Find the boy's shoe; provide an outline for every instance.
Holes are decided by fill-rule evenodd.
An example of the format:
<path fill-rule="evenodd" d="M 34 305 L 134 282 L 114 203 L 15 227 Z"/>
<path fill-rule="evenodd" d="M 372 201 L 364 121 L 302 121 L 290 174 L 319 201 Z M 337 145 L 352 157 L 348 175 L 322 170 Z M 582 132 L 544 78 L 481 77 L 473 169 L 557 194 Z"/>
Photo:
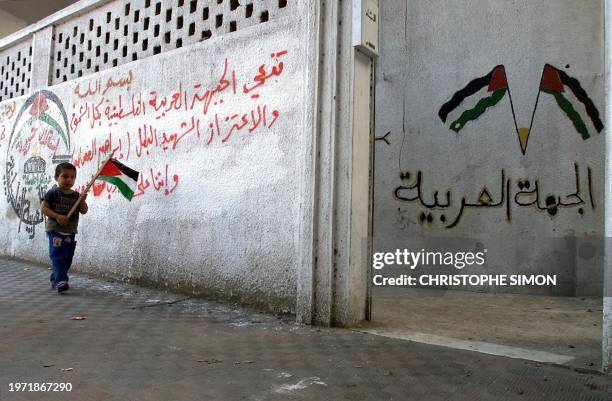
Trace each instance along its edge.
<path fill-rule="evenodd" d="M 67 282 L 66 281 L 62 281 L 57 284 L 57 289 L 58 293 L 64 292 L 65 291 L 69 289 L 69 286 Z"/>
<path fill-rule="evenodd" d="M 51 289 L 56 289 L 57 287 L 56 283 L 54 281 L 50 281 L 51 287 Z"/>

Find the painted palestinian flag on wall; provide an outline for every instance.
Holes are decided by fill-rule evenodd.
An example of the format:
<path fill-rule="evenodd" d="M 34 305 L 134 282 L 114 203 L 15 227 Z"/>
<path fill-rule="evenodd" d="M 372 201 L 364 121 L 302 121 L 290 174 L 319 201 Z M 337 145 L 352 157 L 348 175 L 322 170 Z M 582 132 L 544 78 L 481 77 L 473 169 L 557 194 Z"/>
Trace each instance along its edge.
<path fill-rule="evenodd" d="M 137 187 L 139 172 L 136 171 L 126 166 L 112 157 L 106 164 L 100 173 L 97 179 L 100 180 L 105 181 L 116 186 L 123 196 L 131 201 L 132 198 Z"/>
<path fill-rule="evenodd" d="M 572 122 L 575 128 L 585 140 L 589 138 L 590 134 L 585 121 L 586 116 L 591 121 L 592 125 L 598 133 L 602 131 L 604 127 L 602 122 L 599 117 L 599 112 L 592 101 L 576 79 L 569 76 L 563 71 L 556 68 L 549 64 L 546 64 L 543 71 L 539 90 L 552 95 L 561 109 Z M 570 89 L 570 93 L 566 92 L 566 88 Z"/>
<path fill-rule="evenodd" d="M 504 65 L 499 65 L 486 75 L 475 79 L 468 83 L 465 87 L 454 94 L 450 100 L 440 108 L 438 115 L 445 124 L 449 114 L 459 107 L 467 98 L 476 99 L 477 103 L 471 108 L 464 111 L 458 118 L 451 122 L 450 129 L 458 133 L 468 122 L 475 120 L 481 116 L 489 108 L 499 103 L 508 91 L 508 85 Z"/>

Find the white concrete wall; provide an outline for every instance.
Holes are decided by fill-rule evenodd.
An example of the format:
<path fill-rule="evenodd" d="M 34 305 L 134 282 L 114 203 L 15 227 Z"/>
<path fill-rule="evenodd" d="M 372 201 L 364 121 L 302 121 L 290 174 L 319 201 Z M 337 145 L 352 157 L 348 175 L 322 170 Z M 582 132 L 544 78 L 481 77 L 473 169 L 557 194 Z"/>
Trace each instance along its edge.
<path fill-rule="evenodd" d="M 535 114 L 534 109 L 544 65 L 551 64 L 578 80 L 598 110 L 600 118 L 604 119 L 603 62 L 603 1 L 576 2 L 568 0 L 542 1 L 496 1 L 395 0 L 381 2 L 381 56 L 377 65 L 376 106 L 376 136 L 382 139 L 375 142 L 375 250 L 406 248 L 412 250 L 446 248 L 469 250 L 488 248 L 486 268 L 463 270 L 470 274 L 491 273 L 558 274 L 559 282 L 555 288 L 514 287 L 497 290 L 560 294 L 602 294 L 602 247 L 604 199 L 604 134 L 596 131 L 581 105 L 576 103 L 592 137 L 584 140 L 550 94 L 540 93 Z M 508 94 L 497 104 L 457 133 L 450 129 L 450 122 L 475 101 L 467 98 L 445 124 L 438 115 L 441 106 L 473 79 L 486 75 L 498 64 L 505 67 L 512 103 Z M 516 128 L 530 127 L 532 116 L 533 122 L 525 155 L 521 150 Z M 562 202 L 556 209 L 546 209 L 546 199 L 549 195 Z M 577 198 L 575 165 L 579 172 L 580 192 Z M 490 194 L 490 202 L 479 196 L 485 188 Z M 538 207 L 534 203 L 536 182 L 539 188 Z M 413 200 L 402 200 L 395 196 L 395 190 L 403 186 L 399 196 Z M 415 185 L 418 171 L 422 173 L 420 185 Z M 435 191 L 440 205 L 433 206 Z M 566 87 L 565 97 L 573 98 Z M 468 205 L 461 211 L 462 200 Z M 529 190 L 523 186 L 529 180 Z M 449 227 L 459 217 L 458 224 Z"/>
<path fill-rule="evenodd" d="M 203 42 L 47 88 L 44 103 L 38 95 L 18 97 L 0 104 L 0 157 L 7 196 L 0 201 L 0 212 L 6 221 L 0 228 L 0 254 L 44 262 L 48 260 L 43 222 L 38 210 L 38 190 L 43 191 L 53 183 L 53 155 L 71 160 L 78 165 L 78 184 L 83 186 L 110 149 L 117 148 L 116 156 L 127 165 L 141 172 L 138 195 L 129 203 L 112 187 L 97 183 L 89 197 L 90 212 L 81 219 L 74 269 L 198 293 L 204 293 L 287 311 L 295 309 L 299 229 L 303 202 L 300 182 L 305 170 L 306 137 L 311 130 L 306 101 L 310 88 L 305 74 L 308 58 L 305 24 L 299 11 L 294 16 L 251 27 Z M 26 160 L 39 156 L 47 162 L 44 171 L 36 174 L 23 171 Z M 56 121 L 58 126 L 41 122 L 37 110 L 42 110 Z M 69 133 L 65 141 L 58 134 L 59 130 Z"/>

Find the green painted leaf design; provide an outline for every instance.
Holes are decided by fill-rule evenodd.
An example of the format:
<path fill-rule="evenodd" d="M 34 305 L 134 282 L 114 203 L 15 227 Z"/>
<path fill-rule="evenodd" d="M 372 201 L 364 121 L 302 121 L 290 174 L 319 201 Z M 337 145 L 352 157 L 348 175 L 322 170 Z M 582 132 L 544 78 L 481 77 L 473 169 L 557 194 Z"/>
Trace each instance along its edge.
<path fill-rule="evenodd" d="M 67 149 L 69 149 L 69 146 L 68 141 L 66 135 L 58 123 L 49 115 L 46 113 L 44 113 L 39 116 L 39 119 L 43 121 L 52 127 L 57 131 L 64 143 Z"/>
<path fill-rule="evenodd" d="M 491 96 L 483 98 L 471 109 L 466 111 L 456 120 L 451 123 L 450 129 L 458 133 L 467 123 L 474 120 L 478 118 L 489 108 L 494 106 L 503 98 L 507 91 L 507 89 L 501 89 L 492 93 Z"/>
<path fill-rule="evenodd" d="M 571 103 L 560 93 L 546 90 L 542 90 L 545 92 L 553 95 L 557 103 L 562 110 L 572 122 L 576 130 L 580 133 L 583 140 L 587 140 L 590 136 L 587 128 L 583 120 L 580 115 L 575 109 Z"/>

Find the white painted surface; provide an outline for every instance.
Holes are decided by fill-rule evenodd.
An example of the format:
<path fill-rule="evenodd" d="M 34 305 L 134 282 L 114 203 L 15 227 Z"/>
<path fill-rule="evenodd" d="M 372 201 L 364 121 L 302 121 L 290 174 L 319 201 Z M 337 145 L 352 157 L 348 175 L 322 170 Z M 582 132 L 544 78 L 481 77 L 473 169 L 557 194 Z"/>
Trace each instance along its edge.
<path fill-rule="evenodd" d="M 451 348 L 479 352 L 492 355 L 503 356 L 511 358 L 528 360 L 546 363 L 562 364 L 566 364 L 575 358 L 575 357 L 542 351 L 533 350 L 490 343 L 478 341 L 463 340 L 428 334 L 412 332 L 386 330 L 368 329 L 359 331 L 391 338 L 397 338 L 405 340 Z"/>
<path fill-rule="evenodd" d="M 381 2 L 381 54 L 377 67 L 376 108 L 376 137 L 387 135 L 388 145 L 382 139 L 375 143 L 375 250 L 409 249 L 414 251 L 439 249 L 471 251 L 488 248 L 487 263 L 484 268 L 465 268 L 462 274 L 557 274 L 560 282 L 555 288 L 529 287 L 496 288 L 500 291 L 543 293 L 563 295 L 584 294 L 601 294 L 603 254 L 604 166 L 605 134 L 596 132 L 589 118 L 584 119 L 592 137 L 584 141 L 550 94 L 540 93 L 536 114 L 534 108 L 544 65 L 549 63 L 577 79 L 592 100 L 603 120 L 605 108 L 603 88 L 603 1 L 577 3 L 567 0 L 549 2 L 476 0 L 460 2 L 414 0 Z M 444 124 L 438 116 L 441 106 L 473 79 L 486 75 L 497 65 L 505 66 L 517 127 L 529 127 L 533 114 L 534 118 L 526 154 L 521 151 L 508 95 L 457 134 L 449 128 L 451 117 Z M 538 181 L 541 207 L 549 195 L 568 201 L 576 191 L 575 163 L 579 168 L 582 205 L 560 208 L 555 216 L 531 206 L 521 206 L 513 199 L 520 191 L 519 180 L 529 179 L 531 191 Z M 397 187 L 413 185 L 418 171 L 422 171 L 421 200 L 401 201 L 393 196 Z M 462 198 L 468 204 L 478 203 L 480 193 L 485 187 L 498 207 L 461 208 Z M 437 190 L 440 203 L 446 203 L 447 190 L 451 195 L 450 206 L 427 208 Z M 432 217 L 432 223 L 421 223 L 418 218 L 424 211 Z M 510 193 L 502 196 L 502 173 Z M 592 171 L 591 198 L 587 178 L 588 168 Z M 400 179 L 400 173 L 411 172 L 410 179 Z M 446 229 L 459 215 L 460 219 L 455 227 Z M 403 194 L 416 194 L 416 188 Z M 465 288 L 486 291 L 491 288 Z M 527 199 L 536 195 L 520 195 Z"/>
<path fill-rule="evenodd" d="M 116 154 L 122 162 L 142 173 L 138 195 L 129 203 L 110 187 L 99 187 L 89 197 L 90 212 L 81 219 L 74 268 L 131 280 L 234 299 L 287 311 L 295 309 L 299 221 L 302 203 L 299 180 L 305 167 L 300 145 L 311 129 L 305 116 L 305 96 L 296 96 L 309 88 L 305 80 L 306 48 L 304 25 L 299 19 L 285 18 L 271 24 L 263 24 L 197 44 L 49 88 L 58 98 L 66 111 L 70 135 L 70 144 L 60 144 L 56 154 L 72 154 L 71 160 L 80 162 L 77 184 L 84 185 L 106 153 L 99 150 L 112 135 L 112 147 L 120 147 Z M 35 154 L 47 161 L 44 177 L 52 182 L 52 150 L 38 143 L 21 154 L 9 136 L 17 121 L 17 132 L 33 111 L 28 105 L 21 119 L 17 115 L 27 100 L 25 96 L 0 104 L 0 131 L 5 133 L 0 143 L 0 158 L 4 167 L 9 157 L 14 157 L 17 177 L 10 185 L 14 194 L 24 178 L 24 162 Z M 0 212 L 8 222 L 0 228 L 0 254 L 44 262 L 48 261 L 43 224 L 34 224 L 34 234 L 30 235 L 5 196 L 0 203 Z M 196 92 L 203 96 L 207 90 L 217 92 L 205 113 L 203 101 L 193 101 Z M 59 109 L 48 101 L 48 113 L 66 128 Z M 39 205 L 34 192 L 26 194 L 32 216 Z M 211 135 L 210 123 L 216 128 L 215 116 L 219 121 L 220 130 Z M 29 124 L 43 130 L 47 125 L 34 122 Z M 136 110 L 141 110 L 139 115 L 131 115 L 132 101 Z M 82 162 L 93 149 L 93 160 Z M 175 134 L 183 137 L 176 143 L 170 139 Z M 54 130 L 52 146 L 59 137 Z M 117 116 L 123 106 L 125 117 Z M 229 134 L 233 124 L 240 125 Z M 225 59 L 228 67 L 223 76 Z M 167 104 L 160 108 L 163 97 Z M 153 105 L 156 97 L 158 112 Z"/>

